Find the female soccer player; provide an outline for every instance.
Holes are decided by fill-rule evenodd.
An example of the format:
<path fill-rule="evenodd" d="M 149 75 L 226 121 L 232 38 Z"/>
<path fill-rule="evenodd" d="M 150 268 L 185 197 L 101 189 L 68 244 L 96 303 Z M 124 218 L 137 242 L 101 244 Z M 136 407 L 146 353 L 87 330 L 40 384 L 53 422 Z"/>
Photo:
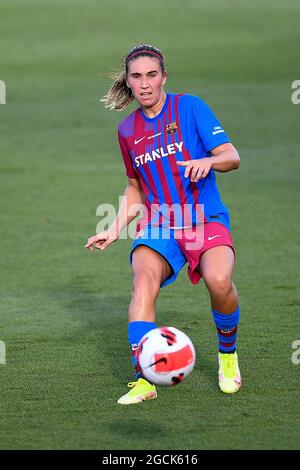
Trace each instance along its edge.
<path fill-rule="evenodd" d="M 225 393 L 236 393 L 242 385 L 236 350 L 236 341 L 240 312 L 237 290 L 232 281 L 232 275 L 235 255 L 230 230 L 228 210 L 221 200 L 216 184 L 215 171 L 224 173 L 238 168 L 240 160 L 236 150 L 211 110 L 200 98 L 185 94 L 171 94 L 164 91 L 167 75 L 162 51 L 152 46 L 143 44 L 132 48 L 124 59 L 124 69 L 120 72 L 103 100 L 109 109 L 123 110 L 135 99 L 140 106 L 120 123 L 118 131 L 119 142 L 128 180 L 121 206 L 115 220 L 109 229 L 89 238 L 85 247 L 92 251 L 93 247 L 103 250 L 119 238 L 120 231 L 133 220 L 143 206 L 143 214 L 136 227 L 136 234 L 130 255 L 133 282 L 131 302 L 129 306 L 128 337 L 136 373 L 136 381 L 127 384 L 131 390 L 117 401 L 121 404 L 132 404 L 155 398 L 157 394 L 155 386 L 143 378 L 135 357 L 137 346 L 144 334 L 156 327 L 156 302 L 161 288 L 174 281 L 183 266 L 188 262 L 188 275 L 192 283 L 197 284 L 203 278 L 210 295 L 213 318 L 216 326 L 219 343 L 219 387 Z"/>

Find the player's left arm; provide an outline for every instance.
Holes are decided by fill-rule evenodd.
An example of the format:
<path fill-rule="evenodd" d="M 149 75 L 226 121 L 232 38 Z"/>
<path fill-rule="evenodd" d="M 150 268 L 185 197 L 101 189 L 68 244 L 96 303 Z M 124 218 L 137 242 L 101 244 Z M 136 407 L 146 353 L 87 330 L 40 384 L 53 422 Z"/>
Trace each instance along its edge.
<path fill-rule="evenodd" d="M 240 163 L 240 158 L 238 153 L 235 147 L 230 143 L 225 143 L 216 147 L 210 151 L 212 158 L 212 162 L 211 169 L 221 172 L 225 172 L 240 168 L 239 167 Z"/>
<path fill-rule="evenodd" d="M 240 168 L 239 167 L 240 163 L 240 158 L 238 153 L 234 146 L 230 143 L 225 143 L 213 148 L 210 152 L 211 156 L 206 158 L 190 160 L 191 161 L 177 161 L 178 166 L 186 166 L 184 177 L 189 177 L 191 182 L 196 182 L 206 177 L 211 169 L 221 172 L 225 172 Z"/>

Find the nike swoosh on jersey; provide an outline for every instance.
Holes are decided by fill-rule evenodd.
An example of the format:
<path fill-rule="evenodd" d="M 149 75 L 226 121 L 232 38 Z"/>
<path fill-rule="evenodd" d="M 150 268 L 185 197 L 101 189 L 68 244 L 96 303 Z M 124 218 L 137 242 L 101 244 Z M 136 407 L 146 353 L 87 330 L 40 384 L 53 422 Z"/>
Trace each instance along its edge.
<path fill-rule="evenodd" d="M 212 236 L 210 237 L 209 235 L 208 239 L 209 241 L 217 237 L 223 236 L 221 235 L 214 235 L 216 236 Z"/>
<path fill-rule="evenodd" d="M 134 141 L 135 145 L 142 141 L 145 137 L 144 135 L 143 137 L 139 139 Z"/>

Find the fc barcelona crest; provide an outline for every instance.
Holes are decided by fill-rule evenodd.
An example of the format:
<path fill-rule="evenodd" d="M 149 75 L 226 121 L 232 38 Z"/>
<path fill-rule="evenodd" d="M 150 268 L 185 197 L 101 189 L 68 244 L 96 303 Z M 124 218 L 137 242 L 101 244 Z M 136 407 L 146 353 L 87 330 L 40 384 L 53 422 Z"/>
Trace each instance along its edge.
<path fill-rule="evenodd" d="M 174 134 L 177 130 L 177 126 L 176 122 L 173 122 L 166 125 L 166 132 L 169 134 Z"/>

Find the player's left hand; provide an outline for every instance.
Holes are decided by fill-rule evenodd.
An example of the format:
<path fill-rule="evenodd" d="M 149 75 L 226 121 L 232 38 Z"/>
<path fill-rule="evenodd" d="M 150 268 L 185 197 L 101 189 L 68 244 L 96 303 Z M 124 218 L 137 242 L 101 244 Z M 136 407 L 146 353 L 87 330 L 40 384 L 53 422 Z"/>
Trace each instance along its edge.
<path fill-rule="evenodd" d="M 210 170 L 212 165 L 212 159 L 211 157 L 209 158 L 198 159 L 187 161 L 176 161 L 177 165 L 181 166 L 186 168 L 184 175 L 186 178 L 189 177 L 191 182 L 197 182 L 201 179 L 206 177 Z"/>

